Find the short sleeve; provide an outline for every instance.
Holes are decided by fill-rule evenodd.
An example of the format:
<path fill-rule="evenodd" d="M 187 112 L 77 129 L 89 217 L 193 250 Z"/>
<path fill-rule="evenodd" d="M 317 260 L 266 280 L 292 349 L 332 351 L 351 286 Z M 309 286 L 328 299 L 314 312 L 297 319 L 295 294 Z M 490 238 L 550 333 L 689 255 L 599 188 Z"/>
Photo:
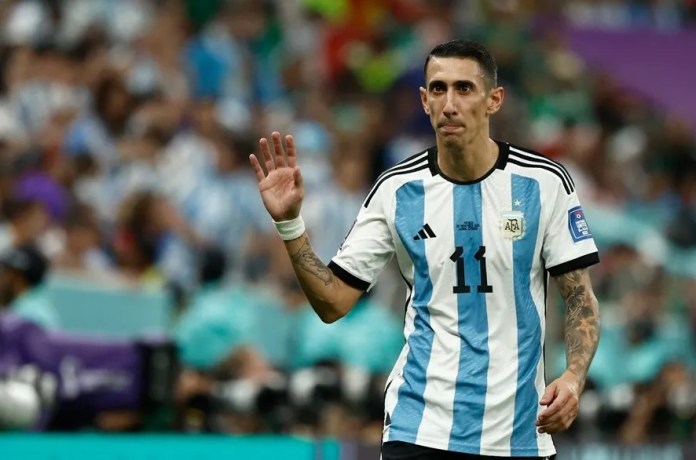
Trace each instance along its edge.
<path fill-rule="evenodd" d="M 560 185 L 555 192 L 555 199 L 552 198 L 553 207 L 550 212 L 548 224 L 546 228 L 542 253 L 547 269 L 552 276 L 558 276 L 568 272 L 590 266 L 599 262 L 599 255 L 583 210 L 576 192 L 572 191 L 569 195 Z"/>
<path fill-rule="evenodd" d="M 338 251 L 331 261 L 328 266 L 337 277 L 352 287 L 366 291 L 373 286 L 377 278 L 394 254 L 394 241 L 388 225 L 388 210 L 392 208 L 388 187 L 381 186 L 372 197 L 363 204 L 352 227 Z"/>

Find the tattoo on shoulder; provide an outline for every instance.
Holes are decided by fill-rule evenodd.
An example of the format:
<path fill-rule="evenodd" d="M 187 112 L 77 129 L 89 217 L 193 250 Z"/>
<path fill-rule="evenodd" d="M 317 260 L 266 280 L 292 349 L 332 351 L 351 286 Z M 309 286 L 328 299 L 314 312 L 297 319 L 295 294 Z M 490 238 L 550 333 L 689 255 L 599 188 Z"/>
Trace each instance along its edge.
<path fill-rule="evenodd" d="M 314 252 L 309 243 L 309 239 L 305 236 L 301 246 L 296 253 L 291 255 L 291 260 L 293 264 L 310 274 L 320 279 L 326 286 L 333 282 L 333 272 L 329 269 L 326 266 Z"/>
<path fill-rule="evenodd" d="M 566 305 L 565 332 L 567 368 L 584 380 L 590 364 L 596 350 L 599 338 L 599 315 L 597 302 L 591 287 L 588 273 L 586 269 L 580 269 L 557 277 L 559 288 Z"/>

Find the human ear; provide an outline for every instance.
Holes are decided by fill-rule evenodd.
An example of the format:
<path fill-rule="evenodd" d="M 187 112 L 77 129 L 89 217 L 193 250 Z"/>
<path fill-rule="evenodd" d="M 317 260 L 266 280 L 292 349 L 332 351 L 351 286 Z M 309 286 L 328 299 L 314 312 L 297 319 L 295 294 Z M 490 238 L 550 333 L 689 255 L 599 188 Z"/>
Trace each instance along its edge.
<path fill-rule="evenodd" d="M 496 87 L 490 91 L 488 98 L 487 114 L 491 115 L 495 113 L 499 110 L 502 105 L 504 98 L 505 92 L 503 87 Z"/>
<path fill-rule="evenodd" d="M 427 103 L 427 91 L 425 88 L 421 87 L 419 89 L 420 97 L 423 109 L 426 115 L 430 115 L 430 110 Z"/>

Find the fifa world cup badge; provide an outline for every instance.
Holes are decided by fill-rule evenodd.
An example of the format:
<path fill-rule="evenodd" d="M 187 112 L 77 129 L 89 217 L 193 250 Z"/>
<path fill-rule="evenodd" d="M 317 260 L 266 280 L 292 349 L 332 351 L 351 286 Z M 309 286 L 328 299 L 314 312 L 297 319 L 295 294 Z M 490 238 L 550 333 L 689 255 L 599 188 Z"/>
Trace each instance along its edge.
<path fill-rule="evenodd" d="M 583 210 L 580 206 L 576 206 L 568 211 L 568 226 L 572 240 L 576 243 L 583 240 L 592 238 Z"/>

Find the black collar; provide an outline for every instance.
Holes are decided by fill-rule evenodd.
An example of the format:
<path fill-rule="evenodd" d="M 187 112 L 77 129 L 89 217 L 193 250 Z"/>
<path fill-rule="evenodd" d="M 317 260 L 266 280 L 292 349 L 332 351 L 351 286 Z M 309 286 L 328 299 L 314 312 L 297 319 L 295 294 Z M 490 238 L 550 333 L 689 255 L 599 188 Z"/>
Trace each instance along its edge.
<path fill-rule="evenodd" d="M 482 176 L 477 179 L 469 181 L 462 181 L 451 178 L 442 173 L 437 163 L 437 146 L 434 146 L 428 149 L 428 166 L 433 176 L 439 175 L 448 181 L 456 184 L 467 185 L 474 184 L 482 181 L 492 174 L 494 170 L 498 169 L 503 170 L 507 165 L 509 153 L 509 143 L 493 139 L 496 143 L 499 149 L 498 157 L 493 167 Z"/>

